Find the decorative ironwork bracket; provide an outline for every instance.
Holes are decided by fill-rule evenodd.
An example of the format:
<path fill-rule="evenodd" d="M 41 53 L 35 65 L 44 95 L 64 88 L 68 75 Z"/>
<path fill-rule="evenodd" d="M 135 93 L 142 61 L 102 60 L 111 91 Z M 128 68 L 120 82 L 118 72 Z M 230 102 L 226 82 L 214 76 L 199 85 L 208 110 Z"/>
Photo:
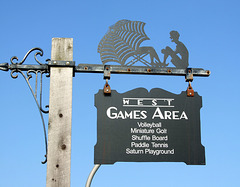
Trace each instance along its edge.
<path fill-rule="evenodd" d="M 0 70 L 6 71 L 10 70 L 11 72 L 11 77 L 15 79 L 18 78 L 18 74 L 21 74 L 25 80 L 33 96 L 40 114 L 40 115 L 42 122 L 44 132 L 45 142 L 45 151 L 46 149 L 45 161 L 42 162 L 44 165 L 47 161 L 47 139 L 45 122 L 42 113 L 48 113 L 48 111 L 43 109 L 42 106 L 42 84 L 43 74 L 47 74 L 47 76 L 49 72 L 48 69 L 48 65 L 44 64 L 43 64 L 37 59 L 37 55 L 43 56 L 43 50 L 39 48 L 34 48 L 30 50 L 26 53 L 26 54 L 21 62 L 18 62 L 18 59 L 19 58 L 15 56 L 10 59 L 11 63 L 10 64 L 6 63 L 4 63 L 0 64 Z M 30 53 L 34 52 L 35 51 L 36 52 L 34 56 L 35 60 L 38 64 L 39 65 L 23 65 Z M 33 77 L 32 74 L 35 74 L 35 89 L 33 89 L 30 83 L 30 79 Z M 40 90 L 38 90 L 38 86 L 39 78 L 40 80 Z M 17 61 L 17 62 L 15 62 L 13 61 Z M 23 72 L 26 71 L 26 73 Z M 40 78 L 38 76 L 40 75 Z M 46 108 L 48 107 L 47 105 Z"/>
<path fill-rule="evenodd" d="M 50 67 L 74 67 L 74 73 L 73 77 L 76 73 L 103 73 L 104 77 L 106 80 L 105 88 L 106 88 L 108 94 L 112 91 L 108 83 L 111 74 L 131 74 L 154 75 L 158 75 L 181 76 L 185 76 L 186 82 L 193 82 L 193 76 L 209 77 L 211 71 L 198 68 L 185 68 L 185 69 L 166 67 L 158 67 L 136 66 L 128 66 L 114 65 L 92 64 L 79 64 L 75 67 L 75 61 L 54 61 L 48 59 L 46 65 L 37 60 L 37 55 L 43 56 L 43 50 L 40 48 L 34 48 L 29 50 L 21 62 L 14 62 L 14 60 L 18 61 L 18 57 L 15 56 L 10 59 L 12 63 L 0 63 L 0 70 L 5 71 L 11 71 L 11 78 L 17 78 L 19 73 L 23 76 L 33 96 L 39 111 L 41 118 L 43 126 L 45 139 L 46 158 L 43 164 L 47 162 L 47 140 L 46 129 L 44 119 L 42 113 L 48 113 L 48 111 L 42 108 L 42 75 L 45 74 L 48 78 L 50 75 Z M 30 53 L 35 52 L 36 52 L 34 56 L 37 65 L 23 65 Z M 35 90 L 32 88 L 29 80 L 32 78 L 32 74 L 35 74 Z M 38 76 L 40 73 L 40 92 L 38 89 Z M 26 71 L 26 74 L 22 73 Z M 39 100 L 37 99 L 39 95 Z"/>

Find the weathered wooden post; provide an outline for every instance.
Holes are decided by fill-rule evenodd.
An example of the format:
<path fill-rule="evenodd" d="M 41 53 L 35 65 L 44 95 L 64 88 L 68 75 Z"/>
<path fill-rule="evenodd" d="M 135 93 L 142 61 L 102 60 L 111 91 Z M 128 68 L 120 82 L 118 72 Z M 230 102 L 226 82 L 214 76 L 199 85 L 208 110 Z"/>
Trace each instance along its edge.
<path fill-rule="evenodd" d="M 47 178 L 46 187 L 70 187 L 70 176 L 71 154 L 71 134 L 72 112 L 72 87 L 73 67 L 68 67 L 73 59 L 73 38 L 53 38 L 52 42 L 51 61 L 53 66 L 50 66 L 50 87 L 49 110 L 48 139 L 47 168 Z M 63 66 L 65 62 L 66 67 Z"/>

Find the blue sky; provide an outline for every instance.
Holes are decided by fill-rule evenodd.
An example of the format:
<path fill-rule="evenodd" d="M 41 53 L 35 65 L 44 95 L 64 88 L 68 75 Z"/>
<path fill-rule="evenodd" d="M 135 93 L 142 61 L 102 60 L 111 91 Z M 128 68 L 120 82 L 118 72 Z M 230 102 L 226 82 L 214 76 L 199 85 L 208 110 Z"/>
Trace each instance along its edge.
<path fill-rule="evenodd" d="M 240 2 L 236 0 L 203 0 L 199 1 L 191 0 L 152 0 L 148 1 L 138 0 L 126 0 L 116 1 L 112 0 L 66 1 L 60 0 L 26 1 L 9 0 L 0 2 L 0 18 L 1 22 L 0 41 L 0 63 L 9 62 L 12 56 L 18 56 L 20 61 L 29 49 L 36 47 L 43 48 L 44 56 L 39 58 L 42 62 L 51 57 L 51 40 L 55 37 L 68 37 L 74 39 L 74 59 L 77 63 L 101 64 L 100 56 L 97 52 L 98 44 L 110 26 L 122 19 L 146 22 L 145 31 L 150 40 L 145 42 L 141 45 L 153 46 L 162 60 L 161 49 L 168 45 L 172 45 L 168 35 L 171 30 L 177 30 L 180 34 L 180 40 L 188 47 L 190 67 L 207 69 L 211 71 L 211 77 L 195 77 L 192 86 L 203 98 L 203 106 L 201 110 L 201 125 L 202 143 L 205 147 L 206 155 L 206 166 L 189 166 L 183 163 L 118 163 L 101 167 L 94 178 L 92 186 L 101 187 L 120 187 L 124 186 L 139 187 L 159 186 L 210 187 L 236 187 L 240 185 L 239 173 L 240 169 L 239 112 L 240 101 L 239 96 L 239 66 L 240 37 L 239 10 Z M 0 71 L 0 94 L 1 102 L 0 113 L 1 123 L 0 186 L 13 187 L 41 187 L 46 185 L 46 165 L 40 164 L 44 157 L 44 141 L 41 120 L 33 99 L 23 78 L 12 79 L 9 72 Z M 104 85 L 103 74 L 77 74 L 73 79 L 73 101 L 71 187 L 84 186 L 88 176 L 94 164 L 94 148 L 97 136 L 97 112 L 94 106 L 94 96 Z M 121 93 L 140 87 L 148 89 L 159 88 L 178 94 L 187 89 L 187 84 L 183 77 L 131 75 L 112 75 L 110 82 L 111 87 Z M 48 104 L 49 89 L 49 78 L 44 78 L 44 104 Z M 31 55 L 25 64 L 31 64 L 35 63 Z M 49 117 L 45 115 L 45 121 Z"/>

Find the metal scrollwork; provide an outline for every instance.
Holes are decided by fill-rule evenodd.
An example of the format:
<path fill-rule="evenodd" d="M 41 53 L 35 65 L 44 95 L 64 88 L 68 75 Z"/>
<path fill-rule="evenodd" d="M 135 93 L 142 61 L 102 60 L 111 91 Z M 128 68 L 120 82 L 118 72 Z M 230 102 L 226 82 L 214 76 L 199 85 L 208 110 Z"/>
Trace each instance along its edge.
<path fill-rule="evenodd" d="M 16 64 L 20 65 L 24 63 L 27 58 L 30 54 L 31 53 L 34 51 L 37 51 L 34 56 L 34 57 L 37 63 L 38 61 L 38 64 L 43 65 L 39 60 L 37 60 L 36 56 L 38 55 L 43 56 L 43 50 L 40 48 L 32 48 L 32 49 L 28 51 L 21 62 L 18 62 L 15 63 L 12 61 L 16 60 L 18 61 L 18 57 L 17 56 L 13 56 L 10 60 L 12 64 Z"/>
<path fill-rule="evenodd" d="M 18 73 L 20 73 L 24 78 L 34 98 L 36 104 L 39 111 L 43 126 L 44 133 L 45 139 L 46 159 L 41 163 L 44 164 L 47 162 L 47 140 L 46 127 L 42 113 L 48 113 L 48 110 L 44 110 L 42 107 L 42 88 L 43 74 L 47 74 L 48 77 L 49 73 L 47 70 L 28 70 L 25 75 L 23 72 L 23 71 L 17 68 L 13 69 L 11 69 L 11 77 L 15 79 L 18 78 Z M 35 60 L 39 65 L 43 65 L 37 58 L 38 55 L 43 56 L 43 50 L 40 48 L 34 48 L 30 50 L 29 50 L 21 62 L 15 62 L 13 61 L 16 60 L 18 61 L 18 57 L 15 56 L 11 58 L 11 64 L 16 65 L 22 65 L 26 60 L 29 55 L 34 51 L 36 51 L 36 53 L 34 55 Z M 34 76 L 32 74 L 36 75 L 35 76 L 35 85 L 34 90 L 32 87 L 30 83 L 30 79 Z M 40 90 L 38 91 L 38 84 L 40 81 Z M 47 108 L 48 106 L 49 105 L 45 106 Z M 39 96 L 39 100 L 38 102 L 38 98 Z M 39 77 L 40 74 L 40 79 Z"/>

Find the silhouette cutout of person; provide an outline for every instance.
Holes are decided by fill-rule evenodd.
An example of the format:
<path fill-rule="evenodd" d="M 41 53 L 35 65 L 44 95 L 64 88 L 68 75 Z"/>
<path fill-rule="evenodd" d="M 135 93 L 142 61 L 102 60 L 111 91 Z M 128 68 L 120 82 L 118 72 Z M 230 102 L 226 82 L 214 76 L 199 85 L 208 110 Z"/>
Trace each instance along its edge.
<path fill-rule="evenodd" d="M 163 49 L 160 51 L 164 54 L 164 58 L 163 63 L 166 64 L 166 61 L 169 56 L 172 58 L 171 61 L 176 68 L 187 68 L 189 64 L 188 62 L 189 56 L 189 55 L 188 51 L 186 47 L 183 43 L 179 41 L 179 38 L 180 34 L 176 31 L 171 31 L 170 33 L 170 37 L 172 42 L 176 43 L 176 48 L 174 52 L 168 45 L 165 49 Z"/>

